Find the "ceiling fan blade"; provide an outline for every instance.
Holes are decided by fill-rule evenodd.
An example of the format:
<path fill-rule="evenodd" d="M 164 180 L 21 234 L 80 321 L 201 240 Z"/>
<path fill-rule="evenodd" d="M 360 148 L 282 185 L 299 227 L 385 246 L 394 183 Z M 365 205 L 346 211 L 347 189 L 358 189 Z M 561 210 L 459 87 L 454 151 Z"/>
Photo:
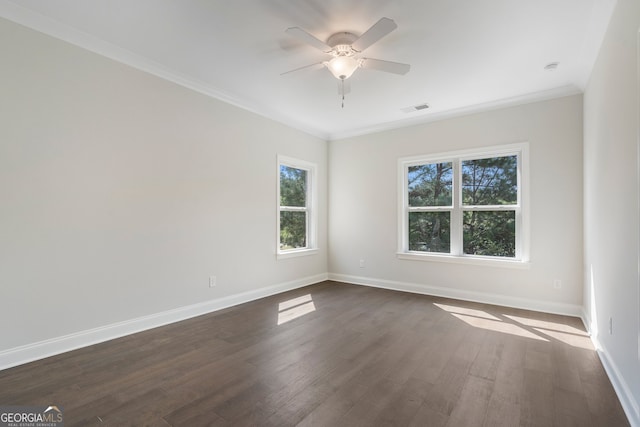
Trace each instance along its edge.
<path fill-rule="evenodd" d="M 338 94 L 342 96 L 343 96 L 351 92 L 350 83 L 349 79 L 338 80 Z"/>
<path fill-rule="evenodd" d="M 408 64 L 369 58 L 363 58 L 361 67 L 367 69 L 372 69 L 391 73 L 403 75 L 407 73 L 410 69 L 410 65 Z"/>
<path fill-rule="evenodd" d="M 321 61 L 320 63 L 316 63 L 308 65 L 291 70 L 282 73 L 279 75 L 285 75 L 299 71 L 306 69 L 319 69 L 325 66 L 324 65 Z"/>
<path fill-rule="evenodd" d="M 363 51 L 376 42 L 397 28 L 397 24 L 391 19 L 384 17 L 378 21 L 355 41 L 352 45 L 353 49 L 359 52 Z"/>
<path fill-rule="evenodd" d="M 333 49 L 325 43 L 315 37 L 307 32 L 298 27 L 290 27 L 285 32 L 290 35 L 326 53 L 330 52 Z"/>

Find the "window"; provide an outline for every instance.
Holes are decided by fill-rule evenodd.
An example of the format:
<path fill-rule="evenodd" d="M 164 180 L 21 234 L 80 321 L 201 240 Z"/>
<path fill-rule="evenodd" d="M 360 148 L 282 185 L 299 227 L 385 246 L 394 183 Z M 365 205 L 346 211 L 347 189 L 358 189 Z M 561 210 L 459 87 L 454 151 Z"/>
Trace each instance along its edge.
<path fill-rule="evenodd" d="M 399 258 L 416 259 L 485 262 L 528 262 L 527 246 L 528 220 L 525 209 L 527 193 L 525 174 L 527 159 L 527 144 L 515 144 L 507 146 L 421 157 L 399 159 L 399 169 L 401 198 L 399 212 Z"/>
<path fill-rule="evenodd" d="M 278 247 L 277 252 L 279 257 L 285 257 L 311 254 L 316 252 L 316 192 L 315 188 L 316 176 L 316 168 L 314 164 L 307 162 L 278 155 Z"/>

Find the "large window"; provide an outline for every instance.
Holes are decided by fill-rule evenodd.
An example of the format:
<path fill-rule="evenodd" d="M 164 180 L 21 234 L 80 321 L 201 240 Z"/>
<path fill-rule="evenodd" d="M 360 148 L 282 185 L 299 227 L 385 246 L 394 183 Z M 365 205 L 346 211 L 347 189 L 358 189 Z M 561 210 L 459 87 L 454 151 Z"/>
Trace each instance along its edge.
<path fill-rule="evenodd" d="M 399 166 L 401 201 L 399 215 L 399 254 L 400 258 L 425 259 L 451 259 L 511 261 L 528 261 L 527 246 L 527 217 L 525 209 L 527 193 L 525 173 L 527 158 L 527 144 L 515 144 L 509 146 L 420 157 L 400 159 Z"/>
<path fill-rule="evenodd" d="M 316 168 L 314 164 L 299 160 L 278 155 L 278 256 L 286 256 L 302 255 L 313 253 L 316 248 L 316 211 L 315 207 L 316 199 L 315 183 L 316 179 L 315 174 Z"/>

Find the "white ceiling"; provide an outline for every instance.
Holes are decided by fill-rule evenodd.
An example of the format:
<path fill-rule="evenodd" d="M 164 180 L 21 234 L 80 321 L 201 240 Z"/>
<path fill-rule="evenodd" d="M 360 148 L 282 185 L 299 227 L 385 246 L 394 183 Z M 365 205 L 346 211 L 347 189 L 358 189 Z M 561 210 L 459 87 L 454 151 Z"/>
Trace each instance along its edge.
<path fill-rule="evenodd" d="M 561 96 L 582 91 L 587 81 L 616 0 L 188 0 L 0 0 L 0 16 L 78 45 L 326 139 L 335 139 L 493 107 Z M 341 109 L 336 80 L 327 69 L 306 70 L 284 76 L 280 73 L 327 59 L 323 53 L 285 34 L 287 27 L 299 26 L 323 41 L 335 32 L 348 31 L 360 35 L 382 17 L 392 18 L 397 24 L 397 29 L 365 51 L 367 57 L 412 64 L 410 72 L 403 76 L 360 68 L 351 78 L 351 89 Z M 428 110 L 406 113 L 401 109 L 424 103 L 431 105 Z M 556 72 L 545 71 L 544 66 L 552 62 L 560 62 Z"/>

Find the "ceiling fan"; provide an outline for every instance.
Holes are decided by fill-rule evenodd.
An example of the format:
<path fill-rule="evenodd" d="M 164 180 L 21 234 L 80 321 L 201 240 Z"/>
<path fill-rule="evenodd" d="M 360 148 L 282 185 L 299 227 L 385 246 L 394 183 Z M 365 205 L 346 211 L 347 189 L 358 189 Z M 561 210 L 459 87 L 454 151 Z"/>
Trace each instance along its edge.
<path fill-rule="evenodd" d="M 401 63 L 363 57 L 359 56 L 363 51 L 397 28 L 397 24 L 391 19 L 383 17 L 359 37 L 349 32 L 339 32 L 332 35 L 324 42 L 298 27 L 287 28 L 286 33 L 333 57 L 329 60 L 301 67 L 281 74 L 283 75 L 309 68 L 326 67 L 339 81 L 339 92 L 342 96 L 342 107 L 344 107 L 344 96 L 348 91 L 348 85 L 345 89 L 345 82 L 358 68 L 371 69 L 403 75 L 409 71 L 411 65 Z"/>

